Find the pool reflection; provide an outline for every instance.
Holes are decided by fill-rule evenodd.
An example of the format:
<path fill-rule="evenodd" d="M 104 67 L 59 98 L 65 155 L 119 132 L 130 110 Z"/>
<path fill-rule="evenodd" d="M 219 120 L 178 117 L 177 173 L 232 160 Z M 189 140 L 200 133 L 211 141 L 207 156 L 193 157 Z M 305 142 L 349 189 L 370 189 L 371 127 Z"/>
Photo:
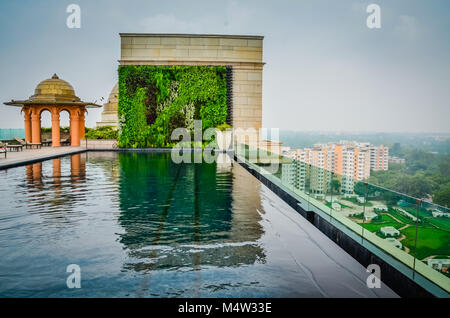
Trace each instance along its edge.
<path fill-rule="evenodd" d="M 29 213 L 38 213 L 48 219 L 66 224 L 79 221 L 85 213 L 80 209 L 74 214 L 76 204 L 90 200 L 87 192 L 94 186 L 95 178 L 88 178 L 86 174 L 86 164 L 99 167 L 110 181 L 118 184 L 116 193 L 119 203 L 118 224 L 125 230 L 119 234 L 119 241 L 127 252 L 130 258 L 122 267 L 128 270 L 143 271 L 168 268 L 173 269 L 185 267 L 198 269 L 202 266 L 238 266 L 257 262 L 265 263 L 265 252 L 257 242 L 264 232 L 260 223 L 262 210 L 260 194 L 260 183 L 249 177 L 240 166 L 234 166 L 231 160 L 224 158 L 218 163 L 173 163 L 169 153 L 162 154 L 110 153 L 74 154 L 68 158 L 56 158 L 48 162 L 26 165 L 25 176 L 29 206 L 33 207 Z"/>
<path fill-rule="evenodd" d="M 170 268 L 171 270 L 184 267 L 198 270 L 201 266 L 237 266 L 259 262 L 264 262 L 265 256 L 264 252 L 257 242 L 263 232 L 258 211 L 262 212 L 259 195 L 259 184 L 238 171 L 240 167 L 235 168 L 230 164 L 185 163 L 179 164 L 172 163 L 170 153 L 154 155 L 130 154 L 119 154 L 120 172 L 120 184 L 119 188 L 120 210 L 119 222 L 126 232 L 120 235 L 120 242 L 126 247 L 132 260 L 123 266 L 128 270 L 145 271 Z"/>

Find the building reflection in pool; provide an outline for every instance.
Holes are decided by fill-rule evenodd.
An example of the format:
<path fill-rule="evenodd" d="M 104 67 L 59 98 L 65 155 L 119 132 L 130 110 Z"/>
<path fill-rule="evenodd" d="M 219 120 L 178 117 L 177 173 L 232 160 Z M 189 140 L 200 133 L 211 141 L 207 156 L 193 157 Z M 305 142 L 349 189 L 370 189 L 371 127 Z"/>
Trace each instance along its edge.
<path fill-rule="evenodd" d="M 259 183 L 245 175 L 240 166 L 228 164 L 187 163 L 177 164 L 173 163 L 169 154 L 137 154 L 121 153 L 119 157 L 120 169 L 120 212 L 119 222 L 125 231 L 120 237 L 120 242 L 126 247 L 133 261 L 123 265 L 127 269 L 137 271 L 168 269 L 173 270 L 183 268 L 196 270 L 203 266 L 237 266 L 259 262 L 265 262 L 265 254 L 258 241 L 264 231 L 259 223 L 263 212 L 259 195 Z"/>
<path fill-rule="evenodd" d="M 161 154 L 111 153 L 93 152 L 27 165 L 25 182 L 31 213 L 38 213 L 45 218 L 57 223 L 64 224 L 77 222 L 85 213 L 76 207 L 88 199 L 89 191 L 100 180 L 91 178 L 86 173 L 86 164 L 91 169 L 100 168 L 107 179 L 118 186 L 118 224 L 125 230 L 117 234 L 129 257 L 123 266 L 126 270 L 141 271 L 164 269 L 198 269 L 204 266 L 231 267 L 265 262 L 265 252 L 258 241 L 263 233 L 260 213 L 264 213 L 260 196 L 260 184 L 241 167 L 231 163 L 187 163 L 177 164 L 172 162 L 170 153 Z"/>

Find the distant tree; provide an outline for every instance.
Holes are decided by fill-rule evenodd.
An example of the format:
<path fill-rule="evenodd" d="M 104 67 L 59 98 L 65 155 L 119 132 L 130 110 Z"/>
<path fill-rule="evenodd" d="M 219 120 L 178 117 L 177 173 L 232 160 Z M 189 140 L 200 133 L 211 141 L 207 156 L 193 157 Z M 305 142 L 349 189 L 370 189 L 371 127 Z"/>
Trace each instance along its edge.
<path fill-rule="evenodd" d="M 397 191 L 401 193 L 409 194 L 411 192 L 409 191 L 411 184 L 411 176 L 407 175 L 402 175 L 395 179 L 395 185 L 390 189 Z"/>
<path fill-rule="evenodd" d="M 333 192 L 335 192 L 339 193 L 341 186 L 341 182 L 337 179 L 333 179 L 331 182 L 331 188 Z"/>
<path fill-rule="evenodd" d="M 409 192 L 411 196 L 419 198 L 423 198 L 432 193 L 432 185 L 430 181 L 425 175 L 424 173 L 418 173 L 411 178 L 411 182 Z"/>
<path fill-rule="evenodd" d="M 364 196 L 365 194 L 365 190 L 366 192 L 364 184 L 361 182 L 357 182 L 354 187 L 354 192 L 358 195 L 360 196 Z"/>
<path fill-rule="evenodd" d="M 393 144 L 390 150 L 390 154 L 394 156 L 397 156 L 402 157 L 404 155 L 402 151 L 400 143 L 397 142 Z"/>
<path fill-rule="evenodd" d="M 402 198 L 402 196 L 397 194 L 398 193 L 387 191 L 386 191 L 382 193 L 382 196 L 384 200 L 385 200 L 388 207 L 391 207 L 397 204 L 399 200 L 403 199 Z"/>
<path fill-rule="evenodd" d="M 450 183 L 448 183 L 433 195 L 433 202 L 440 205 L 447 207 L 450 207 Z"/>
<path fill-rule="evenodd" d="M 440 174 L 445 177 L 447 178 L 450 177 L 450 160 L 442 160 L 439 164 L 438 166 Z"/>

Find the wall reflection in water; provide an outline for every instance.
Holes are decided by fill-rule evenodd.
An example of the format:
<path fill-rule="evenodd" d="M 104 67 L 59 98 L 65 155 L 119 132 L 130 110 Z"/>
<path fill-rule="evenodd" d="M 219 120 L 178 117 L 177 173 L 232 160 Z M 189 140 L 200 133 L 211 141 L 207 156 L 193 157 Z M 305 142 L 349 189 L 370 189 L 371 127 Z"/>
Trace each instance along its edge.
<path fill-rule="evenodd" d="M 25 170 L 26 176 L 23 190 L 28 198 L 27 204 L 29 212 L 43 217 L 47 225 L 66 226 L 80 224 L 92 216 L 91 206 L 105 206 L 105 210 L 98 210 L 97 214 L 115 218 L 124 231 L 116 234 L 128 256 L 122 267 L 132 271 L 143 271 L 163 269 L 198 269 L 204 266 L 231 267 L 265 262 L 265 253 L 259 241 L 263 233 L 260 213 L 264 215 L 260 195 L 260 183 L 238 165 L 233 165 L 229 157 L 223 158 L 217 163 L 190 163 L 174 164 L 169 153 L 119 153 L 93 152 L 27 165 Z M 112 205 L 104 204 L 101 200 L 107 200 Z"/>
<path fill-rule="evenodd" d="M 203 266 L 237 266 L 265 261 L 264 251 L 258 242 L 264 231 L 260 224 L 262 209 L 259 195 L 260 185 L 255 179 L 248 177 L 240 166 L 229 163 L 188 163 L 176 164 L 172 162 L 170 154 L 145 154 L 121 153 L 119 157 L 120 169 L 120 184 L 119 188 L 120 210 L 119 222 L 125 231 L 120 237 L 120 241 L 129 252 L 132 261 L 123 266 L 127 269 L 137 271 L 164 269 L 190 268 L 195 270 Z"/>

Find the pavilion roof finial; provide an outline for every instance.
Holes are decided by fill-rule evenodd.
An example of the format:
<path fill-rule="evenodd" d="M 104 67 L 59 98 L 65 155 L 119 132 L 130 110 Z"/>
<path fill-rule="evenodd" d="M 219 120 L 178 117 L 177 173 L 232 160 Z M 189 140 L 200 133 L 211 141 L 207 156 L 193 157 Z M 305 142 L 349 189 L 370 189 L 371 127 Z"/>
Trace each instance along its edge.
<path fill-rule="evenodd" d="M 54 75 L 53 74 L 52 79 L 59 79 L 59 78 L 55 72 Z"/>

